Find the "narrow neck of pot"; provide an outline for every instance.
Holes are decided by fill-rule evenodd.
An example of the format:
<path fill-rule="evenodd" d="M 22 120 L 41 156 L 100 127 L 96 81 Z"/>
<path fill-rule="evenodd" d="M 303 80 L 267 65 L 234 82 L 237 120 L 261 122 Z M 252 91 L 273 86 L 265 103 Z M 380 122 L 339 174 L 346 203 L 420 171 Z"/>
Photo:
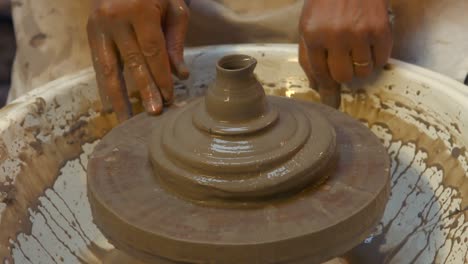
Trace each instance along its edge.
<path fill-rule="evenodd" d="M 255 58 L 245 55 L 231 55 L 222 58 L 218 63 L 216 68 L 217 70 L 217 78 L 220 79 L 235 80 L 252 78 L 257 64 L 257 62 Z"/>
<path fill-rule="evenodd" d="M 222 122 L 231 123 L 243 123 L 263 116 L 268 110 L 268 106 L 263 88 L 256 78 L 254 72 L 257 62 L 254 58 L 246 55 L 231 55 L 223 58 L 218 62 L 217 69 L 217 74 L 215 82 L 208 89 L 205 99 L 205 104 L 208 114 L 214 119 Z"/>

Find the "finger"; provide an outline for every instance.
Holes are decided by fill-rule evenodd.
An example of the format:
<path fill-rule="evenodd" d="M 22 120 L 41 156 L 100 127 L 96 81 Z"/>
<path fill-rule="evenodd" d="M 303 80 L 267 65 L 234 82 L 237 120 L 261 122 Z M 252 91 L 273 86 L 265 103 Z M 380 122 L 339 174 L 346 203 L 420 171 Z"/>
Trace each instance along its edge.
<path fill-rule="evenodd" d="M 106 94 L 102 76 L 101 71 L 99 55 L 103 53 L 100 49 L 100 40 L 96 31 L 94 23 L 90 20 L 87 26 L 88 40 L 91 52 L 92 60 L 93 64 L 96 74 L 96 79 L 99 93 L 103 108 L 103 112 L 107 113 L 112 111 L 112 105 L 109 96 Z M 105 42 L 101 44 L 105 45 Z"/>
<path fill-rule="evenodd" d="M 366 77 L 371 74 L 373 67 L 373 61 L 370 47 L 367 41 L 360 41 L 355 43 L 351 53 L 353 64 L 354 71 L 354 75 L 358 77 Z"/>
<path fill-rule="evenodd" d="M 350 55 L 350 50 L 342 47 L 334 47 L 328 50 L 328 64 L 332 78 L 336 81 L 340 83 L 346 83 L 352 80 L 353 76 L 353 68 Z"/>
<path fill-rule="evenodd" d="M 341 101 L 341 86 L 339 83 L 335 82 L 334 83 L 330 83 L 326 86 L 321 85 L 320 87 L 319 85 L 319 93 L 321 100 L 322 103 L 329 106 L 334 108 L 337 109 L 340 107 Z"/>
<path fill-rule="evenodd" d="M 311 74 L 314 78 L 316 80 L 321 84 L 326 84 L 334 81 L 330 74 L 327 61 L 327 53 L 325 49 L 316 47 L 311 49 L 306 47 L 307 49 L 307 54 L 311 71 L 310 69 Z"/>
<path fill-rule="evenodd" d="M 311 49 L 308 49 L 307 54 L 308 52 L 309 59 L 313 74 L 318 83 L 319 88 L 318 89 L 322 103 L 335 108 L 339 107 L 341 99 L 340 88 L 340 84 L 333 80 L 330 74 L 328 66 L 327 57 L 327 53 L 325 49 L 321 48 L 315 48 Z"/>
<path fill-rule="evenodd" d="M 149 67 L 151 75 L 163 98 L 166 103 L 170 103 L 173 98 L 173 82 L 168 54 L 167 53 L 164 35 L 161 27 L 160 16 L 157 11 L 150 16 L 146 13 L 134 17 L 132 21 L 140 49 L 144 59 Z"/>
<path fill-rule="evenodd" d="M 373 43 L 372 50 L 374 59 L 375 67 L 383 67 L 387 62 L 390 57 L 392 49 L 393 43 L 393 38 L 391 32 L 390 26 L 386 26 L 386 27 L 375 34 L 372 43 Z"/>
<path fill-rule="evenodd" d="M 189 12 L 188 8 L 186 4 L 183 0 L 176 0 L 170 2 L 168 11 L 167 20 L 165 26 L 166 40 L 166 44 L 168 49 L 168 53 L 170 61 L 176 75 L 181 79 L 187 79 L 189 76 L 189 71 L 184 61 L 184 48 L 185 40 L 187 32 L 189 20 Z"/>
<path fill-rule="evenodd" d="M 109 112 L 112 108 L 116 114 L 119 121 L 124 121 L 131 117 L 131 107 L 125 89 L 125 85 L 122 79 L 122 75 L 120 70 L 120 66 L 115 46 L 109 36 L 100 31 L 91 18 L 87 28 L 89 44 L 91 49 L 93 63 L 96 73 L 96 78 L 99 92 L 103 106 L 104 112 Z"/>
<path fill-rule="evenodd" d="M 300 39 L 302 40 L 299 43 L 299 62 L 301 66 L 309 81 L 309 87 L 315 89 L 313 90 L 318 90 L 317 82 L 314 78 L 311 64 L 309 60 L 308 49 L 307 51 L 306 45 L 304 39 Z"/>
<path fill-rule="evenodd" d="M 123 62 L 128 70 L 130 75 L 134 81 L 140 92 L 142 99 L 143 107 L 144 105 L 146 111 L 151 114 L 158 114 L 162 112 L 163 106 L 161 95 L 155 84 L 147 67 L 145 59 L 142 54 L 139 46 L 135 38 L 135 35 L 130 26 L 131 25 L 122 24 L 117 26 L 113 34 Z"/>

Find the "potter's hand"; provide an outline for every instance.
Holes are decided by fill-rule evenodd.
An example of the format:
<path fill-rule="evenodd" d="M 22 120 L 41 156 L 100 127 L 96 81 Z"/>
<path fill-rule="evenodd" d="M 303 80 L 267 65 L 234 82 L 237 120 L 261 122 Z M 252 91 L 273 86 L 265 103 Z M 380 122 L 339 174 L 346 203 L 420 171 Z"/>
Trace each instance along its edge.
<path fill-rule="evenodd" d="M 300 23 L 300 30 L 301 36 L 299 56 L 301 65 L 312 83 L 318 84 L 320 93 L 323 99 L 331 104 L 340 102 L 329 102 L 339 97 L 339 83 L 346 83 L 352 80 L 354 76 L 359 77 L 366 77 L 376 68 L 382 67 L 387 61 L 390 55 L 393 41 L 388 12 L 388 0 L 305 0 Z"/>
<path fill-rule="evenodd" d="M 131 106 L 129 102 L 123 79 L 123 67 L 128 71 L 128 76 L 139 90 L 146 111 L 153 114 L 162 113 L 163 103 L 169 104 L 173 98 L 173 82 L 170 69 L 180 78 L 185 79 L 190 75 L 183 59 L 183 48 L 188 22 L 188 9 L 183 0 L 93 0 L 93 10 L 88 22 L 88 37 L 92 53 L 93 61 L 104 111 L 114 110 L 120 122 L 127 119 L 131 116 Z"/>

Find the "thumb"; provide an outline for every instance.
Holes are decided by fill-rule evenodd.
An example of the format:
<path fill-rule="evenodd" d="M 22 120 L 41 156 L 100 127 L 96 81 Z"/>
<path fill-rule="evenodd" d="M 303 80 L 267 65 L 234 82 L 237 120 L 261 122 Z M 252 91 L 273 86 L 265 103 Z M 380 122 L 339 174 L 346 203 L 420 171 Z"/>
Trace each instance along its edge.
<path fill-rule="evenodd" d="M 166 44 L 168 52 L 169 57 L 173 71 L 176 76 L 181 79 L 187 79 L 189 76 L 189 71 L 184 61 L 184 47 L 187 31 L 189 19 L 189 11 L 187 6 L 183 0 L 178 0 L 174 1 L 169 1 L 169 4 L 167 18 L 165 25 L 166 40 Z"/>

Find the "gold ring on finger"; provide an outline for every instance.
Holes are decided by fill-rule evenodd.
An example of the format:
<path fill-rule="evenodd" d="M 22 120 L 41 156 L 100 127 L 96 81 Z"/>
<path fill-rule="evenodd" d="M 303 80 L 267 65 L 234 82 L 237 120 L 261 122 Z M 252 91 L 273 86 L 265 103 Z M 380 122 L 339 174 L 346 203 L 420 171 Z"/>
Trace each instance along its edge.
<path fill-rule="evenodd" d="M 357 67 L 366 67 L 370 65 L 370 62 L 361 62 L 363 63 L 359 62 L 353 62 L 353 65 Z"/>

